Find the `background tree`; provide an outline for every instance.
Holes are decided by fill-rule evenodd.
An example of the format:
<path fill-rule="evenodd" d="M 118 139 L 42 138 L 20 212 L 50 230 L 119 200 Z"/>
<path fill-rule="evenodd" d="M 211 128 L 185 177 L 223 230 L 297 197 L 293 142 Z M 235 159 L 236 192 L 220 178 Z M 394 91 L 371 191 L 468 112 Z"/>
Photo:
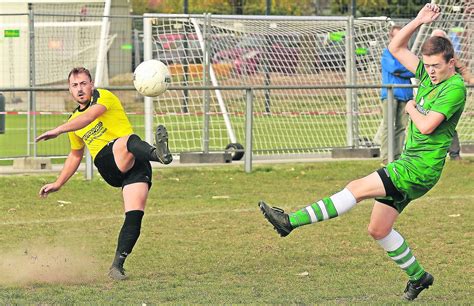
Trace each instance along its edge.
<path fill-rule="evenodd" d="M 290 16 L 307 15 L 347 15 L 351 13 L 350 11 L 352 0 L 271 0 L 271 15 L 286 15 Z M 394 18 L 413 18 L 422 6 L 431 0 L 356 0 L 357 17 L 363 17 L 386 16 Z M 257 15 L 265 15 L 267 0 L 188 0 L 188 13 L 195 14 L 209 13 L 216 14 L 234 14 Z M 133 14 L 138 15 L 145 13 L 172 13 L 176 14 L 183 13 L 184 7 L 184 0 L 131 0 Z"/>

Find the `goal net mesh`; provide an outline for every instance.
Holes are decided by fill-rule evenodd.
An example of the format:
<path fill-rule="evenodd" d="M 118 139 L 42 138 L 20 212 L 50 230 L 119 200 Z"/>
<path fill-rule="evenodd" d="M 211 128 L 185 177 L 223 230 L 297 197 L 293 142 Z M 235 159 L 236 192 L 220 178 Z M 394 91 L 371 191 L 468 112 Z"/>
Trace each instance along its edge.
<path fill-rule="evenodd" d="M 205 18 L 171 18 L 161 17 L 153 20 L 153 58 L 163 61 L 170 67 L 173 85 L 263 86 L 342 85 L 351 83 L 349 60 L 354 60 L 357 84 L 380 84 L 380 56 L 387 42 L 390 24 L 387 20 L 367 19 L 355 20 L 353 24 L 355 48 L 347 50 L 347 39 L 350 32 L 348 19 L 294 19 L 290 20 L 265 18 L 251 19 L 235 19 L 213 16 L 207 24 Z M 254 109 L 253 150 L 258 154 L 293 153 L 328 153 L 331 148 L 349 146 L 347 117 L 353 118 L 354 145 L 370 146 L 381 118 L 379 89 L 358 89 L 354 94 L 347 89 L 282 89 L 254 90 Z M 201 151 L 203 146 L 204 92 L 171 90 L 156 99 L 156 120 L 167 125 L 174 135 L 170 142 L 175 151 Z M 232 140 L 230 135 L 234 133 L 236 142 L 244 143 L 245 111 L 245 92 L 238 90 L 210 91 L 210 135 L 209 144 L 210 150 L 222 151 Z M 203 78 L 204 50 L 209 50 L 211 77 Z M 351 98 L 356 97 L 357 108 L 348 107 Z M 226 116 L 230 119 L 231 127 L 223 123 Z"/>
<path fill-rule="evenodd" d="M 33 10 L 35 14 L 35 80 L 37 85 L 52 84 L 58 82 L 63 83 L 72 67 L 81 66 L 88 67 L 94 74 L 97 63 L 97 57 L 99 48 L 102 16 L 104 12 L 104 1 L 80 3 L 37 3 L 33 5 Z"/>

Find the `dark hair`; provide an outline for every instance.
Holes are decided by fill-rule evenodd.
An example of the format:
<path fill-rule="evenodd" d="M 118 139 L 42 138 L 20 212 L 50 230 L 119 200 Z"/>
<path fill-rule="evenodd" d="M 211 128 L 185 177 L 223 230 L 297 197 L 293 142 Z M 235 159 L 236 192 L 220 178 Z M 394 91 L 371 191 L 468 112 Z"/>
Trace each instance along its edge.
<path fill-rule="evenodd" d="M 402 28 L 402 26 L 398 25 L 394 25 L 390 28 L 389 35 L 389 36 L 393 37 L 393 32 L 396 30 L 400 31 Z"/>
<path fill-rule="evenodd" d="M 421 50 L 422 55 L 430 56 L 435 55 L 441 54 L 447 63 L 454 57 L 454 50 L 452 44 L 449 39 L 444 37 L 434 36 L 427 39 L 423 44 Z"/>
<path fill-rule="evenodd" d="M 71 75 L 76 75 L 82 73 L 86 74 L 91 82 L 92 80 L 92 78 L 89 70 L 84 67 L 74 67 L 70 72 L 68 76 L 68 82 L 69 82 Z"/>

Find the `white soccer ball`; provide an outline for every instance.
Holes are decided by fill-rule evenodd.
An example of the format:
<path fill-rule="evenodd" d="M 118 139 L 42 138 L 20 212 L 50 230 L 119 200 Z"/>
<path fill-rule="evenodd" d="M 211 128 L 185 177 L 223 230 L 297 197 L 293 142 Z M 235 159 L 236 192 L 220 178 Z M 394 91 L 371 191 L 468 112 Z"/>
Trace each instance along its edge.
<path fill-rule="evenodd" d="M 155 97 L 160 95 L 166 91 L 171 82 L 171 78 L 169 69 L 165 64 L 160 61 L 156 60 L 148 60 L 139 64 L 136 68 L 134 72 L 133 82 L 136 89 L 139 93 L 145 96 L 151 97 Z"/>

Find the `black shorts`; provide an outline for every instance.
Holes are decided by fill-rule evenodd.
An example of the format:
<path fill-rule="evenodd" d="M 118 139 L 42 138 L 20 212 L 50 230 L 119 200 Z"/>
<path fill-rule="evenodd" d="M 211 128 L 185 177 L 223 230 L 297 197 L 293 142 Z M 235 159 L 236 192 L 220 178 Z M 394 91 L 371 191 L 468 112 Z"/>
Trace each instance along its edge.
<path fill-rule="evenodd" d="M 103 179 L 110 185 L 114 187 L 123 187 L 130 184 L 140 182 L 147 182 L 150 189 L 151 187 L 152 169 L 149 161 L 143 161 L 135 160 L 134 166 L 130 170 L 123 174 L 118 168 L 115 162 L 112 148 L 116 140 L 110 142 L 103 148 L 100 151 L 94 159 L 94 163 Z"/>
<path fill-rule="evenodd" d="M 394 200 L 399 200 L 403 198 L 402 194 L 400 193 L 391 180 L 386 168 L 381 168 L 376 171 L 380 177 L 383 183 L 385 189 L 386 195 L 385 197 L 391 197 L 393 200 L 387 200 L 389 199 L 383 198 L 376 198 L 377 201 L 392 207 L 398 211 L 398 210 L 394 203 L 393 199 Z"/>

